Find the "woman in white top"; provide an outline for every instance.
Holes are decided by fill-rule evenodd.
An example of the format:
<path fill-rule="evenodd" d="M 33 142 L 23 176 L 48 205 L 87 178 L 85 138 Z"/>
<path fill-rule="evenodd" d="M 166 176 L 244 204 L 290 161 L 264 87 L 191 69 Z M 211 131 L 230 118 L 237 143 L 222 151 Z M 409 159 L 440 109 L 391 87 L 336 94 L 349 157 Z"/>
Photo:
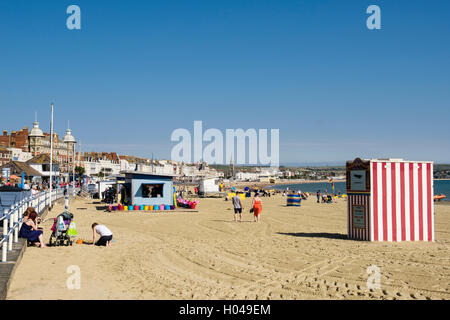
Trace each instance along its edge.
<path fill-rule="evenodd" d="M 111 231 L 104 225 L 99 225 L 98 223 L 94 223 L 93 225 L 92 223 L 93 235 L 93 243 L 92 245 L 102 246 L 106 246 L 111 247 L 111 243 L 113 235 Z M 100 238 L 97 242 L 95 242 L 97 232 L 100 236 Z"/>

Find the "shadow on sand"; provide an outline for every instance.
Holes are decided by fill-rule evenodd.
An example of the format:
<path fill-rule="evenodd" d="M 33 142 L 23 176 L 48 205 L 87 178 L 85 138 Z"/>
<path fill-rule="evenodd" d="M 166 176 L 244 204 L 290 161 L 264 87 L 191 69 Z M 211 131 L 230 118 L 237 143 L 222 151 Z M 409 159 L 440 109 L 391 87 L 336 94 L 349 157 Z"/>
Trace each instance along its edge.
<path fill-rule="evenodd" d="M 335 239 L 348 240 L 348 236 L 346 234 L 330 233 L 286 233 L 278 232 L 278 234 L 298 237 L 313 238 L 320 238 Z"/>
<path fill-rule="evenodd" d="M 232 223 L 236 223 L 234 220 L 212 220 L 210 221 L 217 222 Z M 238 221 L 237 223 L 254 223 L 255 222 L 251 221 L 245 220 L 247 221 Z"/>

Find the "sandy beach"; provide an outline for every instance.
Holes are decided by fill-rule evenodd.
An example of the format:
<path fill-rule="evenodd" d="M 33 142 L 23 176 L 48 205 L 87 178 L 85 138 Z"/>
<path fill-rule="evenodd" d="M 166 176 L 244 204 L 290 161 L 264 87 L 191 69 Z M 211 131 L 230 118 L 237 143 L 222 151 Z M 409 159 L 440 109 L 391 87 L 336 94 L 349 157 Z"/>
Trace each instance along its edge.
<path fill-rule="evenodd" d="M 436 204 L 436 243 L 374 243 L 346 240 L 346 200 L 331 204 L 317 204 L 314 198 L 302 202 L 302 208 L 286 207 L 284 196 L 263 198 L 262 223 L 256 224 L 249 212 L 250 200 L 245 200 L 244 221 L 240 223 L 233 222 L 232 204 L 221 199 L 200 199 L 197 213 L 104 212 L 96 200 L 78 200 L 71 202 L 71 210 L 74 214 L 79 236 L 91 241 L 91 223 L 97 222 L 106 224 L 114 233 L 113 248 L 103 248 L 75 244 L 71 247 L 45 248 L 28 248 L 14 276 L 7 299 L 395 299 L 450 299 L 450 206 Z M 79 266 L 81 271 L 81 290 L 70 290 L 66 288 L 67 268 L 72 265 Z M 381 269 L 381 289 L 367 290 L 367 266 L 376 265 Z M 47 217 L 52 217 L 64 210 L 59 203 Z M 50 235 L 50 221 L 44 224 L 46 240 Z"/>

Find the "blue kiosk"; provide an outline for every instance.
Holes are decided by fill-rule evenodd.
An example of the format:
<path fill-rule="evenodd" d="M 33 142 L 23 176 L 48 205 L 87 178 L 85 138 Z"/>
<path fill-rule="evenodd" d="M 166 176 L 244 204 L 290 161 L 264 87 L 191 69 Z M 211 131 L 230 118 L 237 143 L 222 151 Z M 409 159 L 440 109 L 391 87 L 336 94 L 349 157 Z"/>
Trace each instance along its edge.
<path fill-rule="evenodd" d="M 126 171 L 128 172 L 123 172 L 125 176 L 125 182 L 124 186 L 128 191 L 130 196 L 131 204 L 142 206 L 149 206 L 172 205 L 174 200 L 173 187 L 173 181 L 174 175 L 171 175 L 139 172 L 135 171 Z"/>

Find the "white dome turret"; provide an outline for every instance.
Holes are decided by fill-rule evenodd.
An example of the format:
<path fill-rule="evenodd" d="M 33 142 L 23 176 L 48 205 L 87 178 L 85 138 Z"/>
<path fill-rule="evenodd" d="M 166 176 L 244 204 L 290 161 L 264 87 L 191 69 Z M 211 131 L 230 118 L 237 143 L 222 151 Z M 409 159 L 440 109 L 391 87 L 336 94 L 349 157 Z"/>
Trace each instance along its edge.
<path fill-rule="evenodd" d="M 44 137 L 43 131 L 39 128 L 39 122 L 35 121 L 31 130 L 29 134 L 30 137 Z"/>
<path fill-rule="evenodd" d="M 75 139 L 71 133 L 71 130 L 69 129 L 66 130 L 66 135 L 64 137 L 64 143 L 76 143 Z"/>

